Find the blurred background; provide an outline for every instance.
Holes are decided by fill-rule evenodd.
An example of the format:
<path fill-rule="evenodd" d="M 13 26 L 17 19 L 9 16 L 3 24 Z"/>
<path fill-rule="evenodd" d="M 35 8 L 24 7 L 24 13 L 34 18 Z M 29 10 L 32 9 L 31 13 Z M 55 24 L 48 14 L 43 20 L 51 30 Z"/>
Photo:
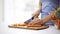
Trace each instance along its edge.
<path fill-rule="evenodd" d="M 3 4 L 3 0 L 0 0 L 0 21 L 1 23 L 4 19 L 4 11 L 3 6 L 4 8 Z"/>
<path fill-rule="evenodd" d="M 39 0 L 4 0 L 4 16 L 5 22 L 12 23 L 22 23 L 27 20 L 31 18 L 32 17 L 32 13 L 38 9 L 38 4 Z"/>
<path fill-rule="evenodd" d="M 39 0 L 0 0 L 0 34 L 60 34 L 60 30 L 59 30 L 54 26 L 50 26 L 49 28 L 42 30 L 31 30 L 23 29 L 19 29 L 9 28 L 8 25 L 16 23 L 22 23 L 27 20 L 31 18 L 32 17 L 32 13 L 35 11 L 37 11 L 38 7 Z M 39 15 L 39 17 L 40 17 L 40 16 Z"/>

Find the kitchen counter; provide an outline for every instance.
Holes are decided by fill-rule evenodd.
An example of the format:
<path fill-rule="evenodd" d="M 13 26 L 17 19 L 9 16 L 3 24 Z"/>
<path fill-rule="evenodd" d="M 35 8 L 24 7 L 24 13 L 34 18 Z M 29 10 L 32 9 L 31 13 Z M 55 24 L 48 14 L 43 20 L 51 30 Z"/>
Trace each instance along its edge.
<path fill-rule="evenodd" d="M 8 25 L 10 23 L 1 23 L 0 26 L 0 34 L 60 34 L 60 30 L 56 30 L 58 29 L 54 26 L 50 26 L 49 28 L 42 30 L 33 30 L 21 29 L 9 28 Z"/>

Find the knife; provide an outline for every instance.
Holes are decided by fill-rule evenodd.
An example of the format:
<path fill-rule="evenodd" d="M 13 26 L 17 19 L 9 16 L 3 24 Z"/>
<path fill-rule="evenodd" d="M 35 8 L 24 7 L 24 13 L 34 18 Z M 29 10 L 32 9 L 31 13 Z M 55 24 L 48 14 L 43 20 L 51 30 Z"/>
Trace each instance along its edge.
<path fill-rule="evenodd" d="M 35 17 L 32 17 L 23 23 L 27 24 L 30 23 L 34 18 Z"/>

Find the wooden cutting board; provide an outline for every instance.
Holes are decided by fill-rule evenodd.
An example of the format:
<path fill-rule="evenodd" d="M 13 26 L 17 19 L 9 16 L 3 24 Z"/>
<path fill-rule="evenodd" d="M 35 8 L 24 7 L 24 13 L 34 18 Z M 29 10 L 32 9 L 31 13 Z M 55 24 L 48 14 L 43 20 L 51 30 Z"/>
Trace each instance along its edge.
<path fill-rule="evenodd" d="M 33 26 L 28 25 L 30 26 L 18 26 L 8 25 L 9 28 L 14 28 L 25 29 L 36 30 L 40 30 L 48 28 L 49 26 L 44 25 L 42 26 L 37 25 Z M 36 27 L 35 28 L 35 26 L 36 26 Z"/>

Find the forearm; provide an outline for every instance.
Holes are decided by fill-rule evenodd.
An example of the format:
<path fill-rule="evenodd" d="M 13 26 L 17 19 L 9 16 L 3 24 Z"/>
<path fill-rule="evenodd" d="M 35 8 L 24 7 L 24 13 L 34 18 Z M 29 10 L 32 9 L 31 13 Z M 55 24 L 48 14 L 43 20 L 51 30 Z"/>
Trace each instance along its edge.
<path fill-rule="evenodd" d="M 51 20 L 51 15 L 50 15 L 46 17 L 41 19 L 42 23 L 40 24 L 44 24 Z"/>
<path fill-rule="evenodd" d="M 40 7 L 35 13 L 34 11 L 35 16 L 33 17 L 38 17 L 40 15 L 41 11 Z"/>
<path fill-rule="evenodd" d="M 43 3 L 39 2 L 38 9 L 35 13 L 37 13 L 38 17 L 39 16 L 42 10 L 42 4 Z"/>
<path fill-rule="evenodd" d="M 57 11 L 53 11 L 53 12 L 49 14 L 49 15 L 44 18 L 40 19 L 42 20 L 42 24 L 44 24 L 50 21 L 51 19 L 52 21 L 52 17 L 56 12 Z"/>
<path fill-rule="evenodd" d="M 40 2 L 39 1 L 38 10 L 33 13 L 32 16 L 34 17 L 38 17 L 40 15 L 42 8 L 42 3 Z"/>
<path fill-rule="evenodd" d="M 39 15 L 41 13 L 42 9 L 42 4 L 43 3 L 39 2 L 38 6 L 38 10 L 34 13 L 37 13 Z"/>
<path fill-rule="evenodd" d="M 41 13 L 39 9 L 38 11 L 37 11 L 31 15 L 33 16 L 31 17 L 37 18 L 38 18 L 38 17 L 40 14 Z"/>

